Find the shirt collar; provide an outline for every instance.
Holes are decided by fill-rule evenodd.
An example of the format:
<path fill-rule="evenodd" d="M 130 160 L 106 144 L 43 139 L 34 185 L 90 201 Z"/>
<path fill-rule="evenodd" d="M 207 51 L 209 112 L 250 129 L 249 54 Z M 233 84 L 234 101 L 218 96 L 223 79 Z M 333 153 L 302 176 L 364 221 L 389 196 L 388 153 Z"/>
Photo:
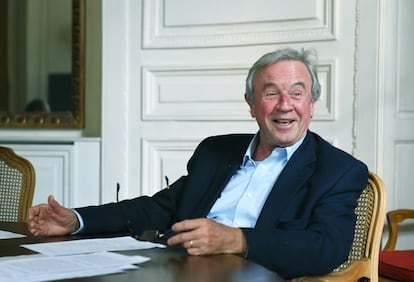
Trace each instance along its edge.
<path fill-rule="evenodd" d="M 259 130 L 254 136 L 251 141 L 247 149 L 243 159 L 244 159 L 244 164 L 247 160 L 252 159 L 252 155 L 259 142 Z M 293 154 L 303 142 L 307 134 L 307 131 L 304 136 L 295 143 L 293 145 L 286 147 L 282 148 L 286 150 L 287 161 L 289 161 L 289 160 Z M 278 147 L 273 150 L 280 148 Z"/>

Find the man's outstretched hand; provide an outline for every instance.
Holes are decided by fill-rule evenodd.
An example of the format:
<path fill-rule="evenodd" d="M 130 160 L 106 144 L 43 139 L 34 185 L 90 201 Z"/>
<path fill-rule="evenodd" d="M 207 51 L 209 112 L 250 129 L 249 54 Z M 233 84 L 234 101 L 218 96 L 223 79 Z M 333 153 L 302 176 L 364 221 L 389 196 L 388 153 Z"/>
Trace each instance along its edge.
<path fill-rule="evenodd" d="M 27 220 L 28 228 L 31 233 L 36 236 L 54 236 L 65 235 L 75 231 L 79 228 L 79 222 L 75 213 L 70 209 L 66 208 L 62 206 L 56 201 L 52 195 L 48 197 L 48 204 L 41 204 L 31 207 L 28 212 Z"/>

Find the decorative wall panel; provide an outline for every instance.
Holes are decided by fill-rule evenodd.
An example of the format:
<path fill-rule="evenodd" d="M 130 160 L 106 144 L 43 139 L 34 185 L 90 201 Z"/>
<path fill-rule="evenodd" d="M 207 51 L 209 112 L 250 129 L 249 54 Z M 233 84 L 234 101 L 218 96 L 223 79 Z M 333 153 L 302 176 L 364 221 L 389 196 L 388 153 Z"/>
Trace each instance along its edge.
<path fill-rule="evenodd" d="M 69 175 L 73 172 L 69 165 L 72 158 L 73 160 L 73 146 L 60 144 L 56 146 L 48 145 L 17 145 L 13 144 L 11 146 L 16 152 L 29 160 L 32 164 L 35 170 L 36 176 L 35 192 L 34 195 L 33 204 L 46 203 L 48 195 L 54 195 L 57 201 L 66 206 L 69 205 Z"/>
<path fill-rule="evenodd" d="M 413 208 L 414 190 L 412 187 L 412 181 L 408 179 L 412 179 L 412 168 L 414 168 L 414 161 L 411 156 L 414 156 L 414 140 L 410 141 L 404 141 L 406 142 L 398 141 L 395 144 L 395 161 L 394 165 L 395 171 L 395 176 L 394 187 L 388 187 L 394 190 L 394 194 L 396 201 L 396 206 L 403 208 Z"/>
<path fill-rule="evenodd" d="M 36 176 L 35 193 L 34 194 L 33 205 L 47 202 L 48 195 L 53 195 L 58 202 L 67 207 L 76 207 L 88 205 L 95 205 L 100 203 L 100 144 L 99 140 L 85 138 L 73 141 L 31 140 L 32 143 L 25 143 L 30 140 L 9 142 L 0 141 L 2 145 L 10 147 L 18 154 L 29 160 L 32 164 L 35 170 Z"/>
<path fill-rule="evenodd" d="M 143 48 L 180 48 L 213 47 L 282 43 L 329 40 L 335 40 L 334 5 L 334 0 L 292 0 L 288 1 L 278 0 L 269 1 L 261 0 L 250 1 L 246 0 L 228 0 L 224 1 L 218 0 L 201 1 L 185 0 L 144 0 L 142 12 L 143 22 L 142 30 L 143 42 Z"/>
<path fill-rule="evenodd" d="M 336 120 L 335 105 L 336 87 L 335 72 L 336 66 L 334 61 L 328 61 L 322 62 L 322 60 L 318 66 L 318 76 L 321 86 L 321 94 L 319 99 L 315 105 L 315 112 L 313 120 Z"/>
<path fill-rule="evenodd" d="M 414 55 L 412 51 L 412 47 L 414 44 L 414 37 L 408 35 L 413 34 L 412 29 L 414 25 L 414 19 L 413 15 L 414 7 L 414 1 L 408 0 L 400 0 L 398 3 L 398 17 L 397 34 L 400 35 L 397 39 L 398 43 L 397 58 L 398 58 L 396 75 L 397 87 L 396 92 L 398 93 L 397 100 L 397 113 L 399 118 L 407 118 L 414 119 L 414 97 L 412 87 L 412 79 L 414 76 L 414 72 L 412 67 L 414 64 Z"/>
<path fill-rule="evenodd" d="M 142 195 L 152 195 L 166 186 L 165 177 L 166 176 L 170 179 L 170 184 L 186 173 L 186 165 L 199 142 L 199 140 L 158 140 L 142 139 Z"/>
<path fill-rule="evenodd" d="M 241 67 L 216 67 L 212 68 L 180 67 L 153 68 L 143 68 L 142 72 L 143 78 L 143 120 L 250 120 L 247 113 L 248 107 L 244 100 L 244 82 L 248 69 Z"/>
<path fill-rule="evenodd" d="M 399 208 L 413 208 L 414 190 L 412 187 L 412 169 L 414 166 L 414 161 L 412 157 L 414 154 L 414 140 L 409 141 L 397 141 L 394 148 L 395 152 L 394 175 L 395 173 L 395 178 L 393 187 L 386 187 L 389 189 L 393 190 L 395 201 L 395 206 Z M 397 249 L 414 249 L 414 220 L 408 220 L 403 222 L 399 228 L 399 235 L 397 243 Z"/>
<path fill-rule="evenodd" d="M 204 68 L 176 66 L 174 67 L 146 67 L 142 69 L 143 101 L 143 120 L 193 120 L 248 121 L 252 120 L 248 112 L 248 107 L 244 100 L 245 87 L 244 82 L 248 71 L 248 67 L 204 67 Z M 318 68 L 318 73 L 322 89 L 321 97 L 316 104 L 314 120 L 335 120 L 335 114 L 335 83 L 334 77 L 335 63 L 327 61 L 320 64 Z"/>

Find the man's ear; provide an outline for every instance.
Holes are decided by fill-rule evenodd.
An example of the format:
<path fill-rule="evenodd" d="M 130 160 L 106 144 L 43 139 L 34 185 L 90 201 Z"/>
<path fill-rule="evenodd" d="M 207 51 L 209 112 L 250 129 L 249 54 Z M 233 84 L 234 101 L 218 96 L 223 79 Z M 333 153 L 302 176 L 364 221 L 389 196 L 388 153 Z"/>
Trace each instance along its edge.
<path fill-rule="evenodd" d="M 244 97 L 246 102 L 249 106 L 250 109 L 249 110 L 250 114 L 252 118 L 255 118 L 254 109 L 254 105 L 252 101 L 251 101 L 247 98 L 247 94 L 245 93 Z"/>
<path fill-rule="evenodd" d="M 314 106 L 315 102 L 311 102 L 311 109 L 310 113 L 311 111 L 311 116 L 310 117 L 312 120 L 314 113 Z"/>

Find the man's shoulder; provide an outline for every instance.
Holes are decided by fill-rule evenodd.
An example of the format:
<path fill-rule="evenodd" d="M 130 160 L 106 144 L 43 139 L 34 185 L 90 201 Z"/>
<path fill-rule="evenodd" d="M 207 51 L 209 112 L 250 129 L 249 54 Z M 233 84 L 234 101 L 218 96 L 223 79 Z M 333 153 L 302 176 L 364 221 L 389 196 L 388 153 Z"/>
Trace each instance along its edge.
<path fill-rule="evenodd" d="M 368 168 L 366 164 L 349 153 L 335 146 L 315 133 L 311 133 L 308 142 L 314 146 L 314 150 L 310 150 L 309 154 L 314 154 L 313 160 L 315 169 L 312 176 L 316 179 L 330 179 L 330 181 L 342 179 L 345 174 L 352 175 L 345 178 L 348 181 L 360 183 L 355 186 L 359 189 L 363 189 L 365 187 L 368 177 Z"/>
<path fill-rule="evenodd" d="M 335 146 L 325 139 L 316 133 L 310 131 L 310 137 L 315 144 L 316 148 L 317 155 L 320 160 L 324 161 L 328 159 L 335 160 L 336 163 L 342 163 L 347 162 L 358 163 L 363 164 L 363 162 L 357 159 L 352 155 L 344 150 L 340 148 Z"/>
<path fill-rule="evenodd" d="M 199 144 L 198 149 L 205 149 L 209 151 L 220 152 L 231 152 L 237 154 L 244 153 L 248 146 L 254 135 L 255 134 L 245 134 L 241 133 L 239 134 L 232 134 L 220 135 L 210 136 L 206 138 Z"/>
<path fill-rule="evenodd" d="M 255 134 L 241 133 L 233 133 L 235 134 L 218 135 L 210 136 L 206 138 L 202 141 L 202 143 L 215 144 L 224 145 L 228 144 L 231 145 L 249 143 L 252 139 L 254 135 Z"/>

